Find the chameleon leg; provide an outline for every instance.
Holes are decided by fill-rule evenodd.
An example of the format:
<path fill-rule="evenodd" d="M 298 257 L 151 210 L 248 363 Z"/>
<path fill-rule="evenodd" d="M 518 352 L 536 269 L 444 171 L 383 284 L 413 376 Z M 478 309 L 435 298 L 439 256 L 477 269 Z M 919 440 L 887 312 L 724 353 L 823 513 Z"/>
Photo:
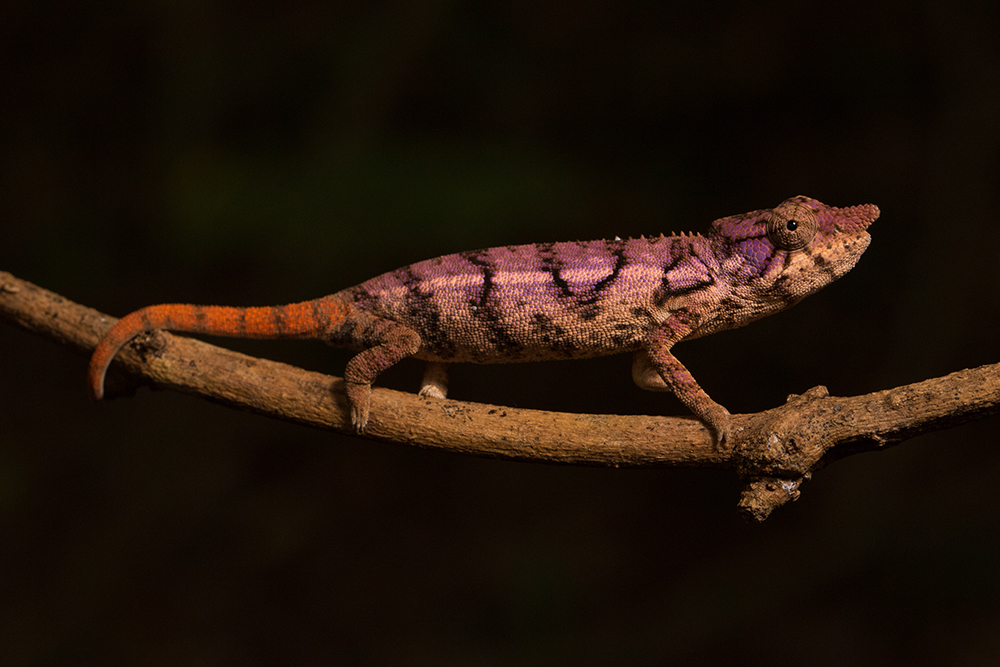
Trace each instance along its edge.
<path fill-rule="evenodd" d="M 668 392 L 672 392 L 672 389 L 668 386 L 660 375 L 659 372 L 645 351 L 640 350 L 635 353 L 633 358 L 632 377 L 635 384 L 642 389 L 649 391 Z"/>
<path fill-rule="evenodd" d="M 428 361 L 422 380 L 419 395 L 442 399 L 446 398 L 448 386 L 447 373 L 447 364 L 443 362 Z"/>
<path fill-rule="evenodd" d="M 712 433 L 717 443 L 721 445 L 729 441 L 730 429 L 730 414 L 727 409 L 710 398 L 680 361 L 671 353 L 669 339 L 671 332 L 668 327 L 662 326 L 652 333 L 646 349 L 635 353 L 632 372 L 633 379 L 640 388 L 655 391 L 670 391 L 701 420 Z"/>
<path fill-rule="evenodd" d="M 352 424 L 359 432 L 363 431 L 369 420 L 371 385 L 378 375 L 402 359 L 411 356 L 419 351 L 422 342 L 419 334 L 412 329 L 388 320 L 370 316 L 357 318 L 352 333 L 354 343 L 368 347 L 350 359 L 345 368 L 345 389 L 350 407 Z"/>

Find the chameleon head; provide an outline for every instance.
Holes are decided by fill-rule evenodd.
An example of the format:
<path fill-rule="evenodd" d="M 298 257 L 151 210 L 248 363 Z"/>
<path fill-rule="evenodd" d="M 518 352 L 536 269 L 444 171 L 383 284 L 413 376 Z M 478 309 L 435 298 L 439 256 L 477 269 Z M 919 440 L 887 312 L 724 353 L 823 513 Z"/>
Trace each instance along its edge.
<path fill-rule="evenodd" d="M 786 302 L 795 302 L 815 292 L 848 272 L 857 262 L 872 240 L 866 229 L 879 217 L 879 208 L 871 204 L 842 208 L 831 207 L 803 195 L 785 200 L 777 207 L 717 220 L 712 226 L 712 232 L 724 238 L 733 255 L 742 264 L 740 283 L 754 286 L 754 291 L 759 294 L 764 291 Z"/>

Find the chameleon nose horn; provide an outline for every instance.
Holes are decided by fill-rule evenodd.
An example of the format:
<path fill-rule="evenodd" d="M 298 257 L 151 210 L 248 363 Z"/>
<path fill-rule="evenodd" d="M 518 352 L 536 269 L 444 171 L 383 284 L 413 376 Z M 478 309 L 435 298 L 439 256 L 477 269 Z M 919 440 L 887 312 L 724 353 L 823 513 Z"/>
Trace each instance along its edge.
<path fill-rule="evenodd" d="M 873 204 L 864 204 L 851 207 L 845 210 L 848 216 L 848 224 L 853 222 L 853 227 L 864 230 L 878 218 L 880 214 L 879 208 Z"/>

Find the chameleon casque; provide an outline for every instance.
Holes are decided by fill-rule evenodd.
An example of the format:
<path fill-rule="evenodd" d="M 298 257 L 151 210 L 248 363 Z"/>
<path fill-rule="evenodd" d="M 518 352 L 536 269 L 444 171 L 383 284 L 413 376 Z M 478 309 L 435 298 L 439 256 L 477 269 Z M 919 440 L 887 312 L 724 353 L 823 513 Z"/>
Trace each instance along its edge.
<path fill-rule="evenodd" d="M 344 376 L 353 427 L 362 432 L 369 420 L 371 385 L 380 373 L 407 356 L 428 361 L 419 394 L 444 399 L 447 391 L 447 364 L 454 362 L 499 363 L 582 358 L 633 352 L 632 376 L 639 388 L 672 392 L 703 421 L 720 444 L 730 437 L 730 412 L 710 398 L 670 350 L 677 343 L 739 326 L 789 307 L 850 271 L 870 243 L 867 227 L 880 215 L 875 204 L 836 208 L 799 195 L 775 207 L 715 220 L 707 233 L 499 247 L 451 254 L 412 264 L 319 299 L 283 306 L 249 308 L 171 304 L 149 306 L 120 319 L 97 346 L 90 363 L 88 377 L 91 397 L 101 399 L 106 370 L 117 352 L 140 332 L 162 329 L 235 337 L 278 339 L 320 339 L 331 345 L 359 351 L 347 364 Z"/>

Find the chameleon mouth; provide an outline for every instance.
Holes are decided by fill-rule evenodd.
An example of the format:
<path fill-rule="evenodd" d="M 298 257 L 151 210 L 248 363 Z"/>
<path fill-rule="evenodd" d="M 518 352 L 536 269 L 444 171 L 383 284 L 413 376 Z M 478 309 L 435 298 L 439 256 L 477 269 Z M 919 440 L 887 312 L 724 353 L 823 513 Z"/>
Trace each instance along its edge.
<path fill-rule="evenodd" d="M 829 244 L 810 253 L 806 259 L 819 273 L 827 275 L 832 279 L 840 278 L 853 268 L 867 249 L 871 241 L 871 235 L 863 231 L 853 237 L 842 241 Z"/>

